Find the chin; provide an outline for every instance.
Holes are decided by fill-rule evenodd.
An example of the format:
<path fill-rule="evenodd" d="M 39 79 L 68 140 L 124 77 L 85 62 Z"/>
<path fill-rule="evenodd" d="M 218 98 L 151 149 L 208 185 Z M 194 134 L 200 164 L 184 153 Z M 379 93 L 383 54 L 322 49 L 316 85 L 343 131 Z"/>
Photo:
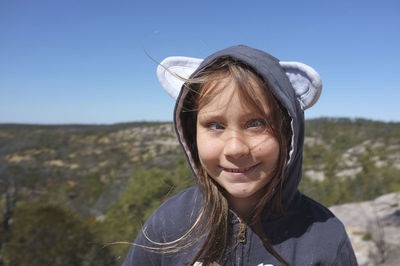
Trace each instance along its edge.
<path fill-rule="evenodd" d="M 239 199 L 246 199 L 251 197 L 256 194 L 257 191 L 253 189 L 244 187 L 240 188 L 230 188 L 226 189 L 226 190 L 230 197 L 236 198 Z"/>

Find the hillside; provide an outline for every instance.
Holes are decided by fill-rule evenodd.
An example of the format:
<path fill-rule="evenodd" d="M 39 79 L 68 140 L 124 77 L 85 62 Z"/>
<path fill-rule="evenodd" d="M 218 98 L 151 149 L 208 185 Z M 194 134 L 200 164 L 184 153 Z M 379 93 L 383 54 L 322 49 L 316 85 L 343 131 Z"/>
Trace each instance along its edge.
<path fill-rule="evenodd" d="M 386 123 L 359 119 L 351 120 L 343 119 L 319 119 L 307 121 L 305 139 L 303 177 L 300 187 L 302 191 L 328 206 L 347 202 L 369 200 L 388 192 L 395 191 L 400 191 L 399 181 L 400 177 L 400 123 Z"/>
<path fill-rule="evenodd" d="M 174 163 L 179 155 L 179 148 L 170 123 L 132 123 L 106 126 L 94 126 L 76 125 L 54 126 L 16 125 L 0 125 L 0 174 L 4 179 L 12 178 L 18 185 L 21 191 L 21 198 L 31 201 L 39 201 L 43 200 L 58 204 L 65 204 L 83 215 L 103 215 L 109 203 L 116 200 L 120 191 L 123 190 L 137 166 L 147 166 L 156 165 L 162 167 L 174 167 Z"/>
<path fill-rule="evenodd" d="M 61 125 L 53 126 L 0 124 L 0 190 L 2 194 L 0 213 L 0 220 L 9 222 L 0 231 L 0 263 L 2 251 L 5 262 L 14 260 L 14 251 L 25 247 L 29 241 L 18 234 L 24 228 L 26 234 L 37 233 L 34 223 L 42 224 L 61 216 L 77 226 L 74 232 L 87 236 L 84 240 L 99 244 L 88 247 L 84 245 L 74 252 L 79 265 L 117 265 L 129 246 L 114 245 L 104 248 L 101 243 L 132 240 L 143 220 L 166 198 L 194 182 L 184 160 L 171 123 L 137 122 L 111 125 Z M 365 120 L 333 119 L 322 118 L 306 121 L 303 179 L 299 189 L 327 205 L 370 200 L 389 192 L 400 191 L 400 123 L 388 123 Z M 36 261 L 27 255 L 17 258 L 29 260 L 32 265 L 46 265 L 45 261 Z M 54 239 L 55 232 L 44 230 L 42 234 L 49 234 Z M 99 253 L 113 259 L 107 261 Z"/>

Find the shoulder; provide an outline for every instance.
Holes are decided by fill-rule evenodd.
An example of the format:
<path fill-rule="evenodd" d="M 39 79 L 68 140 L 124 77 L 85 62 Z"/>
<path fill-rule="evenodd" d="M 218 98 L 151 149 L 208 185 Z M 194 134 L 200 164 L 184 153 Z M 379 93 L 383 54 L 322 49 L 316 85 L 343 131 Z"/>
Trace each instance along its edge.
<path fill-rule="evenodd" d="M 196 185 L 187 189 L 175 195 L 164 202 L 156 209 L 150 218 L 160 217 L 164 220 L 170 220 L 170 219 L 174 220 L 178 217 L 182 217 L 184 215 L 190 214 L 194 211 L 198 211 L 202 205 L 203 199 L 202 195 L 200 191 Z"/>
<path fill-rule="evenodd" d="M 289 208 L 285 210 L 283 216 L 273 223 L 279 222 L 279 224 L 285 226 L 293 234 L 301 234 L 310 231 L 311 228 L 315 227 L 325 227 L 330 229 L 345 230 L 343 225 L 328 208 L 308 197 L 300 193 L 295 196 L 295 199 L 289 207 Z"/>
<path fill-rule="evenodd" d="M 300 194 L 300 200 L 297 206 L 297 210 L 306 214 L 313 217 L 317 221 L 322 221 L 326 220 L 330 218 L 335 218 L 335 215 L 326 207 L 320 203 L 303 194 Z"/>
<path fill-rule="evenodd" d="M 187 233 L 196 220 L 202 205 L 202 197 L 198 187 L 191 187 L 170 198 L 158 207 L 153 213 L 140 230 L 124 262 L 123 266 L 134 265 L 181 265 L 186 264 L 187 257 L 180 253 L 166 253 L 163 249 L 170 244 L 174 247 L 175 242 Z M 180 261 L 185 261 L 185 263 L 180 263 Z"/>
<path fill-rule="evenodd" d="M 148 234 L 153 239 L 160 242 L 168 242 L 176 239 L 189 230 L 197 218 L 202 205 L 203 198 L 201 193 L 197 186 L 195 186 L 185 190 L 170 198 L 158 207 L 148 219 L 142 229 L 143 232 Z"/>
<path fill-rule="evenodd" d="M 188 188 L 173 196 L 160 205 L 159 208 L 155 211 L 160 211 L 160 210 L 172 208 L 181 207 L 193 206 L 193 204 L 198 204 L 202 203 L 202 195 L 198 187 L 197 186 L 193 186 L 193 187 Z"/>
<path fill-rule="evenodd" d="M 354 253 L 348 236 L 345 228 L 343 224 L 328 208 L 308 197 L 304 195 L 301 195 L 300 210 L 299 215 L 302 215 L 306 224 L 304 233 L 302 236 L 303 240 L 308 243 L 308 248 L 319 254 L 328 261 L 335 261 L 335 265 L 357 265 Z"/>
<path fill-rule="evenodd" d="M 302 243 L 315 243 L 326 240 L 330 243 L 337 241 L 340 242 L 338 236 L 346 235 L 344 226 L 340 220 L 336 218 L 334 214 L 327 208 L 321 204 L 302 194 L 298 193 L 289 207 L 285 210 L 283 215 L 276 220 L 266 221 L 265 230 L 272 240 L 271 242 L 280 243 L 290 239 L 296 239 L 297 242 Z"/>
<path fill-rule="evenodd" d="M 347 237 L 344 225 L 328 208 L 312 199 L 304 195 L 301 195 L 300 204 L 299 202 L 297 215 L 304 217 L 300 220 L 302 220 L 306 223 L 307 229 L 306 231 L 311 232 L 315 231 L 315 234 L 319 237 L 325 236 L 329 239 L 335 239 L 339 242 Z"/>

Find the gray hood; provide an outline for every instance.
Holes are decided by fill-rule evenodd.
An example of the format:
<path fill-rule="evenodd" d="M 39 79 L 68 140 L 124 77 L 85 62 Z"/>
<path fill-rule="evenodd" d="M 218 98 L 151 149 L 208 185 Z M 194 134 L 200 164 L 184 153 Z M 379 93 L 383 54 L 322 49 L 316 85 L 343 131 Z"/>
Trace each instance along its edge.
<path fill-rule="evenodd" d="M 192 76 L 212 63 L 218 58 L 224 56 L 228 56 L 240 61 L 248 65 L 252 68 L 262 77 L 278 100 L 286 109 L 291 119 L 292 137 L 292 141 L 290 149 L 289 158 L 286 168 L 284 185 L 282 193 L 282 201 L 285 207 L 289 204 L 295 194 L 302 175 L 302 159 L 304 135 L 304 109 L 314 104 L 319 97 L 322 85 L 318 74 L 311 68 L 303 64 L 294 62 L 282 62 L 265 52 L 246 46 L 240 45 L 231 47 L 217 52 L 209 56 L 203 60 L 199 59 L 195 59 L 198 66 L 193 72 L 187 71 L 186 75 Z M 176 103 L 174 114 L 174 122 L 177 135 L 190 165 L 195 175 L 197 175 L 193 158 L 189 148 L 188 141 L 184 136 L 184 131 L 186 127 L 182 123 L 180 116 L 184 100 L 186 96 L 186 90 L 180 90 Z M 165 73 L 167 73 L 166 68 L 172 71 L 176 70 L 171 63 L 165 60 L 161 63 Z M 159 72 L 158 74 L 160 81 L 164 88 L 166 87 L 162 79 Z M 188 66 L 187 62 L 179 64 Z"/>

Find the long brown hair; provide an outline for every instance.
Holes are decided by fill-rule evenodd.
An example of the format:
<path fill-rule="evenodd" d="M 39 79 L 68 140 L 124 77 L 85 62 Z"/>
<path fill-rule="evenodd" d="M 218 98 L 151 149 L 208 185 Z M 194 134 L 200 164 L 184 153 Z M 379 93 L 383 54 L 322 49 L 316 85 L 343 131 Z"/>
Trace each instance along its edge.
<path fill-rule="evenodd" d="M 265 117 L 270 131 L 277 140 L 280 148 L 277 165 L 270 182 L 263 188 L 264 194 L 253 210 L 251 219 L 245 222 L 254 227 L 255 231 L 263 241 L 266 248 L 279 260 L 288 266 L 286 261 L 272 248 L 261 229 L 261 216 L 267 208 L 270 215 L 279 215 L 283 213 L 283 207 L 281 203 L 281 196 L 285 173 L 285 169 L 288 159 L 291 140 L 291 129 L 290 124 L 291 120 L 286 110 L 275 97 L 264 81 L 255 71 L 245 64 L 229 57 L 220 57 L 205 68 L 201 70 L 188 80 L 183 87 L 187 92 L 182 104 L 182 108 L 179 116 L 182 128 L 183 138 L 191 154 L 198 180 L 198 184 L 204 196 L 204 203 L 201 213 L 201 220 L 197 225 L 201 228 L 197 232 L 205 233 L 204 243 L 193 259 L 192 265 L 200 258 L 205 266 L 215 262 L 219 262 L 222 258 L 229 245 L 234 243 L 229 243 L 229 208 L 224 189 L 211 178 L 203 168 L 198 157 L 196 138 L 197 112 L 212 99 L 218 96 L 219 90 L 213 90 L 211 85 L 218 81 L 228 77 L 234 81 L 239 89 L 239 95 L 246 106 L 252 106 Z"/>

